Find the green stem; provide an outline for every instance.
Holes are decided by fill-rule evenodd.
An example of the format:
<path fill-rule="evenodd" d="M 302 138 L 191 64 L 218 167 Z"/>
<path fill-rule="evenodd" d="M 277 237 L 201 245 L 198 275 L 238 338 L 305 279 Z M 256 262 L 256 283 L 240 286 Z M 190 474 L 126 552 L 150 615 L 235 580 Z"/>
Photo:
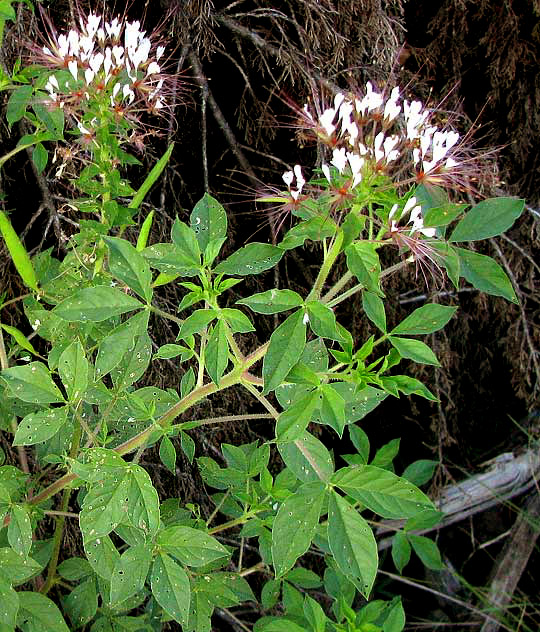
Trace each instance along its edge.
<path fill-rule="evenodd" d="M 343 243 L 344 235 L 343 230 L 338 230 L 331 247 L 324 259 L 323 263 L 320 269 L 314 285 L 306 301 L 315 300 L 319 299 L 322 288 L 337 258 L 341 251 L 341 247 Z"/>
<path fill-rule="evenodd" d="M 155 424 L 166 429 L 175 418 L 203 399 L 214 393 L 243 382 L 244 374 L 248 374 L 249 368 L 263 358 L 268 348 L 269 343 L 266 343 L 245 358 L 242 364 L 223 377 L 219 386 L 209 383 L 195 389 L 170 408 L 157 422 L 134 437 L 117 447 L 114 451 L 120 455 L 124 455 L 137 449 L 147 441 L 149 436 L 155 429 Z M 75 474 L 67 473 L 28 501 L 30 505 L 38 505 L 62 490 L 77 478 Z M 5 519 L 4 526 L 8 524 Z"/>
<path fill-rule="evenodd" d="M 53 585 L 55 580 L 56 572 L 63 535 L 63 531 L 71 493 L 72 489 L 64 489 L 62 501 L 57 521 L 53 538 L 53 552 L 49 564 L 45 583 L 41 589 L 42 594 L 47 594 Z M 80 424 L 77 424 L 73 433 L 71 449 L 69 454 L 70 458 L 76 458 L 79 450 L 82 434 L 82 428 Z"/>
<path fill-rule="evenodd" d="M 184 322 L 183 319 L 178 318 L 154 306 L 150 305 L 149 307 L 150 311 L 151 311 L 156 314 L 172 321 L 176 323 L 181 326 Z"/>
<path fill-rule="evenodd" d="M 348 270 L 343 276 L 321 299 L 321 303 L 327 303 L 345 287 L 349 281 L 353 278 L 353 274 Z"/>

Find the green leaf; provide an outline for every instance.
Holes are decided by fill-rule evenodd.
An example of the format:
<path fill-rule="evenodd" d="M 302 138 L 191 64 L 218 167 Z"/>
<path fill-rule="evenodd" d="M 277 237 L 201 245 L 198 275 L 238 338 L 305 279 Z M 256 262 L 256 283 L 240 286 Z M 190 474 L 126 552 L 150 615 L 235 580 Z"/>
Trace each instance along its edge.
<path fill-rule="evenodd" d="M 159 451 L 159 455 L 160 459 L 167 469 L 174 475 L 176 474 L 176 450 L 171 440 L 167 436 L 163 436 L 160 444 Z"/>
<path fill-rule="evenodd" d="M 43 567 L 33 559 L 19 554 L 10 547 L 4 547 L 0 549 L 0 578 L 4 579 L 12 585 L 18 585 L 23 584 L 41 571 Z"/>
<path fill-rule="evenodd" d="M 14 338 L 17 344 L 22 348 L 34 354 L 37 353 L 33 346 L 24 334 L 20 330 L 15 327 L 1 323 L 0 322 L 0 327 Z"/>
<path fill-rule="evenodd" d="M 324 484 L 319 482 L 312 482 L 301 485 L 298 490 L 284 501 L 279 509 L 274 521 L 272 531 L 272 556 L 276 577 L 279 578 L 292 568 L 298 558 L 307 551 L 315 534 L 322 508 L 322 504 L 326 493 Z"/>
<path fill-rule="evenodd" d="M 109 476 L 89 490 L 84 499 L 79 518 L 80 527 L 86 542 L 102 538 L 112 532 L 116 526 L 125 520 L 129 501 L 130 479 L 125 471 L 120 475 Z"/>
<path fill-rule="evenodd" d="M 179 276 L 187 277 L 196 275 L 200 270 L 200 265 L 196 266 L 187 254 L 186 254 L 174 244 L 170 243 L 159 243 L 145 248 L 142 252 L 142 254 L 152 267 L 160 271 L 161 273 L 154 283 L 154 286 L 161 285 L 169 282 Z"/>
<path fill-rule="evenodd" d="M 437 397 L 431 393 L 427 387 L 421 382 L 415 378 L 403 375 L 398 375 L 394 376 L 391 376 L 391 380 L 395 383 L 399 391 L 407 395 L 415 394 L 423 397 L 431 401 L 439 401 Z"/>
<path fill-rule="evenodd" d="M 65 611 L 72 622 L 75 629 L 83 626 L 90 622 L 96 614 L 98 606 L 98 599 L 95 579 L 92 577 L 79 584 L 71 592 L 65 599 L 64 605 Z"/>
<path fill-rule="evenodd" d="M 136 340 L 133 346 L 121 359 L 120 363 L 112 370 L 111 375 L 115 389 L 123 389 L 130 386 L 143 376 L 150 362 L 152 341 L 145 330 Z M 144 313 L 148 316 L 148 311 Z"/>
<path fill-rule="evenodd" d="M 362 293 L 362 305 L 365 312 L 368 317 L 382 332 L 386 333 L 386 317 L 383 300 L 378 295 L 372 292 L 364 291 Z"/>
<path fill-rule="evenodd" d="M 219 320 L 213 329 L 207 343 L 205 357 L 205 366 L 209 376 L 215 384 L 218 384 L 229 362 L 229 347 L 223 321 Z"/>
<path fill-rule="evenodd" d="M 368 524 L 348 502 L 333 490 L 329 497 L 328 518 L 328 542 L 335 560 L 342 573 L 352 580 L 365 598 L 369 598 L 377 572 L 378 564 L 377 544 L 372 531 Z"/>
<path fill-rule="evenodd" d="M 171 143 L 168 147 L 165 153 L 151 170 L 145 179 L 145 180 L 133 197 L 128 207 L 132 209 L 137 209 L 141 204 L 153 185 L 157 180 L 168 163 L 174 147 L 174 143 Z"/>
<path fill-rule="evenodd" d="M 441 329 L 447 324 L 457 310 L 457 307 L 452 307 L 440 305 L 434 303 L 425 305 L 417 309 L 403 320 L 402 322 L 391 331 L 391 335 L 406 335 L 427 334 L 432 333 Z"/>
<path fill-rule="evenodd" d="M 0 373 L 1 377 L 5 380 L 13 396 L 30 403 L 43 404 L 55 403 L 64 401 L 62 394 L 52 380 L 48 369 L 42 362 L 32 362 L 27 365 L 14 367 L 6 369 Z"/>
<path fill-rule="evenodd" d="M 123 282 L 149 304 L 152 297 L 152 289 L 151 287 L 152 275 L 150 268 L 144 256 L 130 243 L 124 239 L 113 237 L 103 237 L 103 241 L 107 244 L 109 251 L 109 269 L 111 274 L 117 279 Z"/>
<path fill-rule="evenodd" d="M 268 350 L 264 358 L 263 364 L 264 394 L 268 393 L 279 386 L 291 369 L 298 361 L 304 349 L 306 341 L 306 328 L 303 310 L 300 309 L 288 317 L 273 333 L 270 339 Z"/>
<path fill-rule="evenodd" d="M 347 266 L 350 271 L 366 289 L 380 296 L 382 293 L 380 289 L 380 280 L 381 268 L 379 258 L 375 244 L 360 241 L 352 244 L 346 249 Z"/>
<path fill-rule="evenodd" d="M 76 582 L 90 575 L 93 573 L 92 568 L 86 559 L 78 557 L 72 557 L 63 561 L 58 567 L 58 574 L 63 578 L 69 581 Z"/>
<path fill-rule="evenodd" d="M 34 445 L 47 440 L 54 436 L 62 427 L 67 422 L 68 407 L 60 407 L 28 414 L 20 421 L 13 440 L 13 446 L 26 445 Z"/>
<path fill-rule="evenodd" d="M 439 227 L 446 226 L 452 222 L 457 217 L 464 212 L 467 207 L 465 204 L 460 204 L 446 203 L 444 205 L 427 209 L 424 214 L 423 221 L 424 227 Z"/>
<path fill-rule="evenodd" d="M 329 620 L 326 616 L 321 606 L 313 599 L 309 595 L 305 595 L 303 608 L 304 614 L 313 631 L 314 632 L 325 632 L 327 623 Z"/>
<path fill-rule="evenodd" d="M 410 359 L 418 363 L 439 366 L 441 366 L 437 358 L 431 349 L 426 344 L 421 341 L 407 338 L 400 338 L 392 336 L 389 336 L 388 340 L 403 358 Z"/>
<path fill-rule="evenodd" d="M 383 632 L 402 632 L 405 626 L 406 619 L 403 607 L 400 598 L 396 597 L 391 601 L 395 602 L 390 611 L 386 617 L 382 627 Z"/>
<path fill-rule="evenodd" d="M 166 613 L 183 626 L 187 625 L 189 616 L 190 600 L 190 585 L 188 577 L 184 569 L 173 560 L 169 555 L 159 552 L 153 564 L 151 579 L 151 588 L 153 596 Z"/>
<path fill-rule="evenodd" d="M 400 442 L 400 438 L 391 440 L 379 448 L 376 452 L 371 463 L 371 465 L 383 468 L 386 468 L 391 465 L 394 459 L 399 452 Z"/>
<path fill-rule="evenodd" d="M 127 549 L 116 562 L 111 577 L 110 602 L 114 604 L 120 603 L 135 594 L 143 588 L 152 560 L 152 550 L 146 543 L 134 546 Z"/>
<path fill-rule="evenodd" d="M 164 529 L 157 534 L 156 542 L 160 549 L 166 553 L 171 554 L 186 566 L 197 567 L 203 566 L 219 559 L 228 557 L 230 554 L 215 538 L 203 531 L 186 526 L 172 526 Z"/>
<path fill-rule="evenodd" d="M 2 604 L 0 607 L 0 625 L 8 627 L 14 630 L 15 628 L 17 616 L 19 608 L 19 601 L 18 594 L 5 579 L 0 578 L 0 603 Z"/>
<path fill-rule="evenodd" d="M 105 536 L 89 541 L 83 540 L 84 549 L 89 563 L 96 574 L 110 583 L 113 570 L 116 563 L 120 556 L 109 536 Z"/>
<path fill-rule="evenodd" d="M 127 504 L 127 517 L 133 526 L 144 532 L 147 537 L 151 538 L 158 531 L 160 522 L 159 501 L 159 497 L 157 491 L 153 485 L 150 477 L 147 471 L 139 465 L 134 464 L 130 464 L 126 470 L 130 476 L 129 500 Z"/>
<path fill-rule="evenodd" d="M 363 459 L 363 464 L 367 464 L 369 459 L 370 449 L 370 444 L 369 439 L 366 433 L 362 429 L 355 425 L 349 425 L 348 427 L 350 438 L 359 455 Z"/>
<path fill-rule="evenodd" d="M 27 558 L 29 554 L 32 544 L 32 527 L 28 511 L 26 507 L 22 505 L 14 504 L 11 508 L 11 519 L 9 523 L 7 532 L 8 542 L 15 551 Z"/>
<path fill-rule="evenodd" d="M 264 609 L 269 609 L 273 607 L 277 603 L 279 596 L 281 588 L 281 581 L 273 579 L 269 579 L 263 586 L 261 593 L 261 604 Z"/>
<path fill-rule="evenodd" d="M 195 232 L 195 231 L 177 218 L 176 218 L 172 226 L 171 235 L 172 242 L 183 252 L 185 256 L 189 258 L 195 267 L 199 267 L 201 264 L 201 253 Z"/>
<path fill-rule="evenodd" d="M 177 339 L 185 339 L 193 334 L 198 333 L 217 317 L 217 312 L 213 309 L 199 309 L 192 313 L 183 323 L 178 334 Z"/>
<path fill-rule="evenodd" d="M 201 251 L 205 251 L 210 243 L 215 241 L 225 239 L 227 232 L 227 218 L 225 210 L 219 202 L 206 192 L 203 197 L 198 201 L 193 210 L 190 217 L 190 225 L 196 236 Z"/>
<path fill-rule="evenodd" d="M 231 308 L 223 308 L 220 312 L 220 318 L 225 320 L 230 327 L 233 334 L 238 333 L 245 333 L 255 331 L 255 329 L 249 319 L 244 313 L 237 309 Z"/>
<path fill-rule="evenodd" d="M 332 384 L 324 384 L 319 388 L 322 394 L 321 413 L 321 422 L 332 427 L 341 438 L 346 424 L 345 407 L 345 400 L 335 389 Z"/>
<path fill-rule="evenodd" d="M 33 85 L 22 85 L 24 86 L 17 87 L 11 94 L 7 104 L 6 114 L 6 118 L 10 127 L 24 116 L 26 109 L 30 103 L 33 93 Z"/>
<path fill-rule="evenodd" d="M 421 459 L 414 462 L 408 466 L 402 474 L 402 477 L 417 486 L 425 485 L 432 477 L 436 468 L 440 463 L 437 461 L 425 459 Z"/>
<path fill-rule="evenodd" d="M 35 631 L 40 630 L 50 632 L 70 632 L 59 609 L 48 597 L 37 592 L 18 592 L 19 602 L 20 606 L 16 624 L 22 629 Z"/>
<path fill-rule="evenodd" d="M 38 173 L 41 174 L 44 170 L 47 164 L 48 160 L 48 153 L 44 146 L 40 143 L 37 143 L 34 148 L 32 152 L 32 160 L 35 166 Z"/>
<path fill-rule="evenodd" d="M 303 436 L 319 401 L 316 391 L 308 394 L 280 414 L 276 426 L 276 440 L 279 442 L 287 442 L 294 441 Z"/>
<path fill-rule="evenodd" d="M 83 398 L 88 386 L 88 381 L 89 363 L 85 356 L 84 350 L 79 340 L 76 340 L 67 347 L 60 356 L 58 366 L 58 371 L 63 384 L 65 386 L 68 397 L 68 401 L 74 402 Z"/>
<path fill-rule="evenodd" d="M 152 223 L 155 212 L 153 209 L 147 216 L 144 221 L 140 229 L 136 245 L 136 250 L 140 252 L 146 247 L 152 225 Z"/>
<path fill-rule="evenodd" d="M 16 21 L 16 16 L 15 9 L 11 6 L 12 0 L 1 0 L 0 5 L 0 20 L 9 20 Z M 14 73 L 15 75 L 15 68 Z M 1 38 L 0 41 L 1 44 Z"/>
<path fill-rule="evenodd" d="M 300 480 L 305 482 L 320 481 L 328 482 L 334 471 L 334 467 L 331 455 L 323 443 L 307 431 L 302 436 L 293 442 L 284 444 L 278 443 L 277 447 L 283 460 L 287 466 L 295 475 Z"/>
<path fill-rule="evenodd" d="M 408 533 L 407 537 L 414 551 L 418 556 L 426 567 L 435 570 L 442 570 L 444 567 L 439 549 L 434 541 L 426 537 Z"/>
<path fill-rule="evenodd" d="M 54 308 L 52 313 L 69 322 L 100 322 L 108 319 L 143 307 L 142 303 L 118 289 L 108 286 L 90 287 L 77 291 Z"/>
<path fill-rule="evenodd" d="M 434 508 L 431 500 L 415 486 L 403 479 L 388 471 L 372 465 L 356 465 L 338 470 L 332 478 L 332 483 L 338 487 L 344 492 L 362 503 L 367 507 L 384 518 L 398 518 L 411 517 L 425 510 Z"/>
<path fill-rule="evenodd" d="M 306 305 L 311 330 L 318 336 L 338 341 L 341 340 L 341 336 L 338 331 L 335 316 L 333 310 L 317 301 L 308 301 Z"/>
<path fill-rule="evenodd" d="M 303 245 L 306 240 L 317 241 L 333 236 L 336 232 L 336 226 L 334 222 L 325 217 L 316 217 L 303 221 L 290 229 L 285 235 L 283 240 L 278 246 L 286 251 Z"/>
<path fill-rule="evenodd" d="M 288 581 L 293 583 L 302 588 L 308 589 L 312 589 L 320 587 L 322 583 L 321 578 L 314 572 L 308 569 L 301 567 L 296 567 L 289 571 L 284 578 Z"/>
<path fill-rule="evenodd" d="M 218 264 L 215 269 L 216 273 L 245 276 L 245 275 L 258 274 L 275 266 L 281 259 L 285 251 L 278 247 L 266 243 L 253 242 L 243 247 Z"/>
<path fill-rule="evenodd" d="M 253 312 L 264 314 L 272 314 L 279 313 L 303 305 L 303 300 L 299 294 L 291 290 L 285 290 L 273 289 L 261 293 L 255 294 L 247 298 L 237 301 L 237 304 L 247 305 Z"/>
<path fill-rule="evenodd" d="M 489 294 L 502 297 L 512 302 L 517 304 L 518 300 L 509 278 L 501 267 L 490 257 L 461 248 L 456 248 L 461 266 L 460 273 L 467 281 L 476 288 Z"/>
<path fill-rule="evenodd" d="M 150 313 L 146 310 L 139 312 L 109 332 L 99 345 L 95 366 L 95 380 L 101 379 L 121 363 L 126 354 L 133 351 L 137 338 L 142 336 L 146 332 Z"/>
<path fill-rule="evenodd" d="M 14 264 L 25 285 L 36 292 L 38 291 L 38 282 L 29 256 L 18 236 L 14 230 L 8 218 L 4 212 L 0 210 L 0 230 Z"/>
<path fill-rule="evenodd" d="M 482 240 L 502 234 L 509 229 L 521 214 L 525 205 L 524 200 L 507 197 L 485 199 L 471 209 L 457 225 L 449 238 L 449 242 L 462 242 Z"/>
<path fill-rule="evenodd" d="M 404 568 L 410 560 L 411 552 L 411 547 L 406 535 L 401 531 L 397 531 L 394 536 L 392 543 L 392 548 L 391 553 L 394 564 L 399 573 L 401 574 Z"/>

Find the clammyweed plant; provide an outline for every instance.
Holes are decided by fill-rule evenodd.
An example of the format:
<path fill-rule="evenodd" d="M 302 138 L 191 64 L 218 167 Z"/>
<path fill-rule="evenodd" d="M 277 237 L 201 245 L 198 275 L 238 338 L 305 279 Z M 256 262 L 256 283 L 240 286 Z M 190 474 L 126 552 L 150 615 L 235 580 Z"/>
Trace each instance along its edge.
<path fill-rule="evenodd" d="M 71 207 L 79 213 L 79 230 L 69 238 L 66 256 L 57 260 L 50 249 L 30 259 L 5 213 L 0 212 L 0 230 L 20 276 L 31 292 L 22 299 L 27 319 L 48 352 L 44 358 L 20 329 L 3 324 L 1 349 L 0 400 L 2 430 L 11 434 L 22 465 L 0 466 L 0 630 L 67 629 L 114 630 L 161 630 L 164 622 L 175 621 L 186 631 L 210 631 L 213 610 L 255 601 L 249 621 L 257 632 L 342 631 L 400 632 L 405 622 L 401 599 L 369 601 L 378 569 L 377 542 L 366 515 L 408 520 L 396 535 L 391 556 L 400 572 L 414 550 L 428 567 L 440 568 L 440 556 L 434 542 L 413 532 L 440 519 L 430 499 L 415 485 L 428 481 L 433 463 L 417 462 L 398 477 L 391 466 L 398 448 L 395 440 L 370 457 L 369 439 L 357 423 L 388 396 L 415 395 L 434 401 L 434 395 L 418 380 L 399 370 L 403 359 L 437 367 L 436 354 L 418 337 L 438 331 L 450 321 L 457 308 L 436 303 L 422 305 L 398 324 L 387 324 L 383 279 L 415 265 L 421 281 L 446 275 L 457 288 L 462 277 L 480 290 L 517 301 L 504 271 L 489 257 L 456 245 L 492 237 L 506 231 L 522 212 L 523 202 L 511 198 L 487 199 L 471 207 L 448 198 L 467 183 L 475 165 L 454 130 L 439 129 L 420 102 L 402 100 L 398 87 L 387 96 L 368 83 L 363 95 L 339 93 L 320 116 L 305 108 L 297 112 L 304 134 L 319 142 L 329 156 L 307 183 L 299 164 L 283 176 L 285 188 L 259 198 L 295 221 L 278 244 L 250 243 L 225 258 L 219 255 L 227 237 L 227 215 L 220 203 L 207 194 L 195 205 L 188 223 L 175 219 L 170 242 L 148 245 L 153 213 L 143 220 L 135 246 L 121 236 L 127 226 L 134 225 L 141 202 L 168 162 L 171 146 L 136 192 L 122 174 L 123 166 L 138 162 L 127 150 L 141 139 L 145 118 L 166 109 L 168 76 L 160 65 L 165 45 L 148 37 L 138 24 L 91 14 L 65 35 L 50 28 L 50 41 L 36 53 L 34 66 L 13 71 L 7 115 L 10 126 L 21 119 L 34 128 L 9 155 L 30 145 L 37 169 L 45 169 L 50 146 L 60 158 L 57 177 L 73 175 Z M 216 508 L 208 517 L 179 498 L 159 498 L 150 473 L 138 463 L 144 450 L 159 443 L 161 463 L 174 474 L 178 448 L 193 462 L 195 445 L 187 430 L 250 418 L 273 420 L 272 439 L 262 444 L 220 445 L 226 468 L 207 456 L 195 459 Z M 272 269 L 290 251 L 308 241 L 317 243 L 320 262 L 315 283 L 307 295 L 276 288 L 237 300 L 237 307 L 226 307 L 228 290 L 241 291 L 243 278 Z M 260 408 L 260 414 L 198 419 L 197 403 L 230 387 L 240 387 Z M 165 358 L 178 363 L 178 388 L 165 390 L 141 383 L 151 362 Z M 359 342 L 335 316 L 335 306 L 353 300 L 359 318 L 368 318 L 377 333 Z M 349 465 L 337 469 L 330 449 L 310 431 L 312 424 L 327 425 L 339 439 L 349 437 L 357 452 L 343 457 Z M 256 316 L 283 315 L 269 340 L 245 356 L 240 336 L 255 330 Z M 178 336 L 152 353 L 150 317 L 167 319 L 178 325 Z M 78 521 L 85 557 L 61 558 L 66 519 Z M 174 315 L 152 304 L 155 290 L 168 283 L 186 290 Z M 38 524 L 55 520 L 53 538 L 40 540 L 33 535 Z M 319 574 L 296 563 L 308 552 L 317 556 Z M 281 471 L 269 470 L 270 450 L 277 450 L 284 465 Z M 26 446 L 33 446 L 36 471 L 24 466 Z M 338 263 L 348 269 L 334 285 L 327 282 Z M 398 253 L 391 265 L 382 268 L 381 252 Z M 312 588 L 327 592 L 323 603 L 309 594 Z M 262 591 L 258 600 L 249 581 L 255 576 Z"/>

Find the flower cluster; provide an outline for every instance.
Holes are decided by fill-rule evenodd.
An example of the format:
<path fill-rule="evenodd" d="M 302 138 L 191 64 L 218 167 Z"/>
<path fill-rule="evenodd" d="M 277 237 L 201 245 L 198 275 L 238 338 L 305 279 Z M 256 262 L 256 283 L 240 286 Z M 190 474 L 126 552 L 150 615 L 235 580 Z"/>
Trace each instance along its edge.
<path fill-rule="evenodd" d="M 158 111 L 164 107 L 163 88 L 164 79 L 159 62 L 164 52 L 164 46 L 154 46 L 138 21 L 128 22 L 114 18 L 109 22 L 100 16 L 92 13 L 86 18 L 80 18 L 80 30 L 71 29 L 68 34 L 58 34 L 53 30 L 50 40 L 40 51 L 41 60 L 49 67 L 56 71 L 50 76 L 45 87 L 51 101 L 61 107 L 69 106 L 72 113 L 85 113 L 85 103 L 98 101 L 114 111 L 119 116 L 125 115 L 128 110 L 143 109 Z M 84 135 L 87 130 L 79 124 L 79 128 Z"/>
<path fill-rule="evenodd" d="M 364 97 L 337 93 L 333 100 L 333 106 L 327 108 L 318 116 L 314 115 L 306 104 L 301 112 L 302 123 L 315 138 L 330 148 L 332 153 L 330 164 L 342 175 L 350 175 L 349 190 L 354 189 L 362 180 L 381 173 L 388 176 L 397 184 L 404 182 L 429 182 L 443 185 L 455 185 L 459 178 L 461 167 L 456 155 L 459 151 L 459 134 L 452 130 L 442 130 L 430 123 L 431 111 L 425 108 L 420 101 L 401 100 L 399 88 L 395 87 L 387 98 L 375 90 L 371 83 L 367 82 Z M 330 166 L 324 163 L 321 168 L 328 181 L 332 183 Z"/>

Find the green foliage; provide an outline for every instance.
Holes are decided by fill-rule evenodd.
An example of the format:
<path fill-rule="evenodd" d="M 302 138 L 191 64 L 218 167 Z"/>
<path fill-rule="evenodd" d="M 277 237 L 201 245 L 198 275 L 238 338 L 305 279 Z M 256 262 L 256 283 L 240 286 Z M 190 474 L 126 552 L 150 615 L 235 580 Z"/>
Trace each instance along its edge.
<path fill-rule="evenodd" d="M 0 557 L 0 628 L 61 631 L 71 629 L 112 630 L 160 630 L 162 622 L 175 621 L 186 632 L 209 632 L 213 610 L 258 601 L 249 584 L 252 574 L 262 572 L 260 604 L 268 612 L 253 625 L 256 632 L 327 631 L 400 632 L 406 623 L 400 599 L 374 600 L 354 611 L 355 595 L 371 599 L 379 565 L 376 539 L 368 521 L 373 515 L 408 521 L 393 539 L 392 559 L 401 573 L 414 552 L 428 568 L 441 569 L 441 554 L 434 542 L 413 532 L 439 520 L 431 500 L 418 487 L 430 480 L 437 462 L 416 461 L 399 476 L 393 470 L 401 441 L 392 439 L 372 454 L 369 438 L 359 423 L 388 396 L 413 395 L 437 401 L 424 383 L 396 369 L 405 360 L 437 367 L 440 363 L 425 339 L 445 327 L 458 310 L 454 305 L 424 304 L 396 324 L 387 322 L 384 278 L 412 262 L 445 268 L 456 287 L 462 277 L 478 289 L 517 302 L 515 292 L 503 269 L 491 258 L 452 244 L 486 239 L 505 232 L 521 214 L 524 202 L 509 198 L 486 200 L 469 209 L 450 200 L 444 190 L 421 185 L 413 192 L 424 216 L 411 216 L 412 192 L 403 195 L 384 169 L 367 169 L 352 187 L 353 174 L 333 167 L 325 181 L 316 178 L 305 196 L 298 170 L 289 173 L 288 191 L 264 199 L 285 205 L 296 221 L 279 245 L 252 242 L 225 257 L 219 253 L 227 238 L 227 215 L 223 206 L 207 192 L 193 208 L 188 224 L 176 218 L 168 240 L 148 246 L 153 210 L 142 223 L 135 246 L 122 235 L 172 157 L 172 144 L 152 169 L 137 192 L 121 174 L 122 166 L 139 163 L 124 149 L 138 121 L 112 115 L 108 101 L 97 94 L 86 100 L 77 135 L 89 124 L 88 161 L 70 183 L 77 192 L 72 204 L 83 216 L 61 260 L 46 251 L 31 259 L 4 212 L 0 212 L 0 231 L 19 275 L 32 294 L 24 299 L 25 313 L 41 342 L 31 341 L 15 326 L 0 324 L 0 335 L 9 334 L 8 354 L 1 353 L 0 396 L 3 430 L 13 433 L 12 446 L 32 446 L 38 466 L 49 465 L 46 488 L 37 471 L 28 476 L 15 466 L 0 466 L 0 517 L 5 528 Z M 206 419 L 197 405 L 208 396 L 232 387 L 240 387 L 262 416 L 270 416 L 263 444 L 221 445 L 221 461 L 199 455 L 190 429 L 243 420 L 246 416 L 223 413 Z M 38 172 L 46 169 L 51 143 L 64 137 L 64 110 L 43 105 L 49 70 L 37 68 L 34 84 L 15 82 L 5 110 L 9 127 L 23 119 L 34 128 L 8 157 L 29 146 Z M 311 254 L 317 276 L 309 294 L 276 287 L 240 298 L 232 308 L 228 291 L 243 292 L 244 277 L 272 270 L 292 250 L 309 241 L 316 243 Z M 159 498 L 154 471 L 143 466 L 142 453 L 155 444 L 164 469 L 176 477 L 182 452 L 198 471 L 214 508 L 210 514 L 179 499 Z M 85 557 L 59 558 L 65 520 L 77 510 Z M 165 391 L 146 382 L 149 362 L 162 360 L 179 367 L 178 388 Z M 355 323 L 341 323 L 335 305 L 353 299 L 355 318 L 368 320 L 373 334 L 365 340 L 354 340 Z M 166 283 L 176 283 L 183 291 L 177 316 L 158 309 L 154 293 Z M 246 334 L 256 331 L 258 315 L 278 318 L 272 335 L 257 348 Z M 341 455 L 348 465 L 337 470 L 328 437 L 349 438 L 356 453 Z M 178 326 L 178 334 L 154 350 L 155 318 L 167 319 Z M 52 540 L 37 541 L 45 517 L 57 520 Z M 46 577 L 43 591 L 14 590 L 41 573 Z M 317 551 L 321 576 L 302 566 L 302 557 Z M 405 256 L 400 263 L 382 269 L 395 244 Z M 332 604 L 327 608 L 309 595 L 310 589 L 325 590 Z M 334 285 L 326 286 L 338 261 L 348 269 Z M 0 20 L 14 19 L 11 2 L 0 2 Z M 21 348 L 37 357 L 32 362 L 14 361 Z M 61 610 L 46 595 L 54 587 L 60 597 Z M 246 549 L 255 560 L 251 568 L 244 568 Z M 269 610 L 279 604 L 284 616 L 271 616 Z M 59 511 L 53 497 L 65 493 Z M 57 75 L 72 80 L 65 68 Z"/>

